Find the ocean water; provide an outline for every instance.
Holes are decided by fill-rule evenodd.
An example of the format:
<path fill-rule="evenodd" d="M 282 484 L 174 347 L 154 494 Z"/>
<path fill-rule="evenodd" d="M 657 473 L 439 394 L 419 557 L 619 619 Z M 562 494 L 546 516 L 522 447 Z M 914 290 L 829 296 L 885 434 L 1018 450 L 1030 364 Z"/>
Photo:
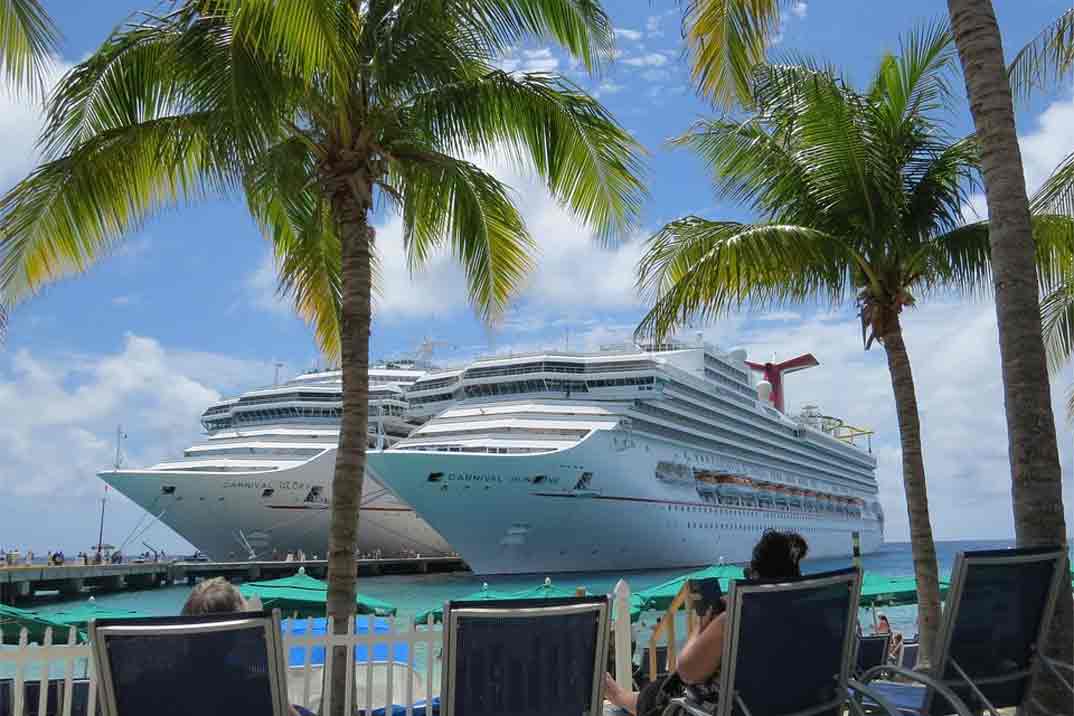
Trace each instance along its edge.
<path fill-rule="evenodd" d="M 555 584 L 565 587 L 585 586 L 591 593 L 609 593 L 620 578 L 625 578 L 634 591 L 655 585 L 689 571 L 680 569 L 620 573 L 603 572 L 516 576 L 482 577 L 468 573 L 392 576 L 359 579 L 358 592 L 393 603 L 402 618 L 412 618 L 414 614 L 432 606 L 442 605 L 447 600 L 460 598 L 480 590 L 486 581 L 493 590 L 511 591 L 536 586 L 547 576 Z M 179 612 L 190 590 L 187 585 L 149 590 L 96 595 L 95 600 L 101 608 L 134 609 L 149 615 L 173 615 Z M 888 543 L 878 552 L 863 557 L 864 570 L 890 576 L 910 576 L 914 573 L 909 543 Z M 937 555 L 942 579 L 949 575 L 955 556 L 959 551 L 1011 547 L 1012 541 L 954 541 L 936 543 Z M 912 606 L 884 608 L 894 628 L 908 635 L 916 633 L 916 609 Z M 802 566 L 805 572 L 820 572 L 849 566 L 850 560 L 844 559 L 806 559 Z M 54 597 L 41 599 L 32 607 L 44 612 L 61 610 L 71 603 Z M 861 616 L 864 630 L 868 631 L 873 615 L 863 609 Z M 642 628 L 651 627 L 654 614 L 642 618 Z"/>

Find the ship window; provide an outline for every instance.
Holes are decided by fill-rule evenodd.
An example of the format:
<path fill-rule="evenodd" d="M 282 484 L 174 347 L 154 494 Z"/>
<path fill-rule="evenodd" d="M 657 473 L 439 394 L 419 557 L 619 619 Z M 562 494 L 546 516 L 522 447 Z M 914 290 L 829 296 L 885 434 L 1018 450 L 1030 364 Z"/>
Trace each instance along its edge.
<path fill-rule="evenodd" d="M 265 488 L 261 493 L 262 498 L 266 498 L 271 497 L 274 493 L 274 488 Z"/>
<path fill-rule="evenodd" d="M 162 494 L 167 495 L 174 495 L 176 488 L 174 485 L 162 485 L 161 490 Z"/>

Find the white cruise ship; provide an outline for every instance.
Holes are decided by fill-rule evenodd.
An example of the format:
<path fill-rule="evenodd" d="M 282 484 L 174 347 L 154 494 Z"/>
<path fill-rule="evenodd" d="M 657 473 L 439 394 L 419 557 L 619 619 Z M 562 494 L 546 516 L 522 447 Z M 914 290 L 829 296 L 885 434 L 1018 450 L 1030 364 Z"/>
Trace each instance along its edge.
<path fill-rule="evenodd" d="M 98 473 L 100 478 L 146 510 L 148 520 L 163 522 L 213 560 L 266 559 L 301 550 L 308 556 L 327 554 L 331 495 L 342 397 L 339 371 L 308 373 L 276 386 L 251 391 L 211 405 L 200 419 L 209 438 L 185 450 L 183 457 L 142 469 L 119 468 Z M 408 506 L 367 474 L 364 484 L 359 529 L 359 552 L 395 556 L 407 554 L 449 554 L 448 543 Z M 371 367 L 369 371 L 370 447 L 389 445 L 409 434 L 416 427 L 406 416 L 405 388 L 425 373 L 411 364 Z"/>
<path fill-rule="evenodd" d="M 811 557 L 850 555 L 853 533 L 858 532 L 863 552 L 875 551 L 883 542 L 883 520 L 868 433 L 811 409 L 795 419 L 783 414 L 782 374 L 818 364 L 811 355 L 776 365 L 747 363 L 745 351 L 723 353 L 710 346 L 676 344 L 645 349 L 632 346 L 586 354 L 551 352 L 480 360 L 462 370 L 428 373 L 407 388 L 409 414 L 419 421 L 436 415 L 404 440 L 369 454 L 367 468 L 425 518 L 479 574 L 536 573 L 681 567 L 748 560 L 754 544 L 766 528 L 794 529 L 808 539 Z M 751 369 L 762 371 L 762 380 L 751 379 Z"/>

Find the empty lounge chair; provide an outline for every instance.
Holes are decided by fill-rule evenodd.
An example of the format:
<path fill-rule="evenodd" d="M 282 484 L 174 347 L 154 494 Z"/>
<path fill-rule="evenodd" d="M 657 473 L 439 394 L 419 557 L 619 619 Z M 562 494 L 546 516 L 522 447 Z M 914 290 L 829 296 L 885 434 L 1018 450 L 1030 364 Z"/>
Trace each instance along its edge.
<path fill-rule="evenodd" d="M 913 641 L 905 641 L 900 648 L 898 660 L 895 662 L 904 669 L 913 669 L 916 665 L 919 646 L 919 642 L 915 640 Z"/>
<path fill-rule="evenodd" d="M 732 580 L 728 598 L 728 625 L 718 681 L 718 704 L 701 705 L 686 698 L 673 700 L 669 713 L 676 707 L 693 716 L 762 716 L 833 716 L 848 706 L 856 713 L 862 713 L 856 701 L 849 697 L 850 690 L 863 688 L 850 677 L 857 636 L 857 614 L 861 575 L 856 568 L 774 583 Z"/>
<path fill-rule="evenodd" d="M 914 672 L 895 665 L 876 667 L 865 674 L 862 680 L 906 713 L 931 714 L 957 713 L 966 716 L 986 709 L 992 711 L 1021 704 L 1035 675 L 1046 669 L 1057 675 L 1074 694 L 1069 673 L 1063 674 L 1059 665 L 1038 651 L 1053 614 L 1061 579 L 1070 579 L 1066 567 L 1066 553 L 1061 547 L 968 552 L 957 554 L 938 636 L 936 654 L 928 671 Z M 913 683 L 885 683 L 878 680 L 895 675 Z"/>
<path fill-rule="evenodd" d="M 879 634 L 870 636 L 858 636 L 857 641 L 857 648 L 855 672 L 855 676 L 859 676 L 874 667 L 888 663 L 891 634 Z"/>
<path fill-rule="evenodd" d="M 598 716 L 602 709 L 602 676 L 608 647 L 609 603 L 607 597 L 578 597 L 532 601 L 487 601 L 449 602 L 445 607 L 444 627 L 443 680 L 440 703 L 442 716 L 544 716 L 562 714 Z"/>
<path fill-rule="evenodd" d="M 166 617 L 95 621 L 89 626 L 94 661 L 100 681 L 100 694 L 105 716 L 128 716 L 146 714 L 157 716 L 232 716 L 237 713 L 258 716 L 285 716 L 287 712 L 283 654 L 278 613 L 244 612 L 191 617 Z"/>

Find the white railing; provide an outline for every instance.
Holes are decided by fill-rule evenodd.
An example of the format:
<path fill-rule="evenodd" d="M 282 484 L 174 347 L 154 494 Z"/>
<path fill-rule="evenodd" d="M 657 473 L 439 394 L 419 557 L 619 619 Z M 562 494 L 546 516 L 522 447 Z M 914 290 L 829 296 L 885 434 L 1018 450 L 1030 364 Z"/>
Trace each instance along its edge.
<path fill-rule="evenodd" d="M 299 664 L 287 668 L 288 701 L 317 713 L 329 713 L 330 703 L 323 689 L 323 676 L 332 669 L 333 647 L 347 648 L 346 676 L 356 687 L 346 693 L 344 714 L 383 708 L 390 714 L 392 705 L 401 704 L 411 716 L 416 702 L 428 704 L 441 693 L 443 626 L 432 623 L 414 624 L 406 620 L 359 617 L 370 628 L 364 633 L 356 633 L 353 616 L 346 634 L 335 635 L 331 618 L 325 625 L 325 633 L 314 633 L 314 620 L 284 620 L 282 638 L 286 664 L 291 664 L 292 650 L 298 649 Z M 77 642 L 74 628 L 55 642 L 51 629 L 46 630 L 41 644 L 31 642 L 25 629 L 14 635 L 9 627 L 0 627 L 0 688 L 8 685 L 12 716 L 44 716 L 48 713 L 72 716 L 75 698 L 68 698 L 78 685 L 80 695 L 86 690 L 77 713 L 90 716 L 96 715 L 98 692 L 90 644 Z M 613 624 L 616 647 L 616 679 L 629 688 L 631 666 L 630 655 L 629 588 L 624 582 L 617 587 L 618 613 L 625 617 Z M 27 691 L 37 687 L 33 703 L 27 703 Z M 49 705 L 50 688 L 53 694 Z"/>

